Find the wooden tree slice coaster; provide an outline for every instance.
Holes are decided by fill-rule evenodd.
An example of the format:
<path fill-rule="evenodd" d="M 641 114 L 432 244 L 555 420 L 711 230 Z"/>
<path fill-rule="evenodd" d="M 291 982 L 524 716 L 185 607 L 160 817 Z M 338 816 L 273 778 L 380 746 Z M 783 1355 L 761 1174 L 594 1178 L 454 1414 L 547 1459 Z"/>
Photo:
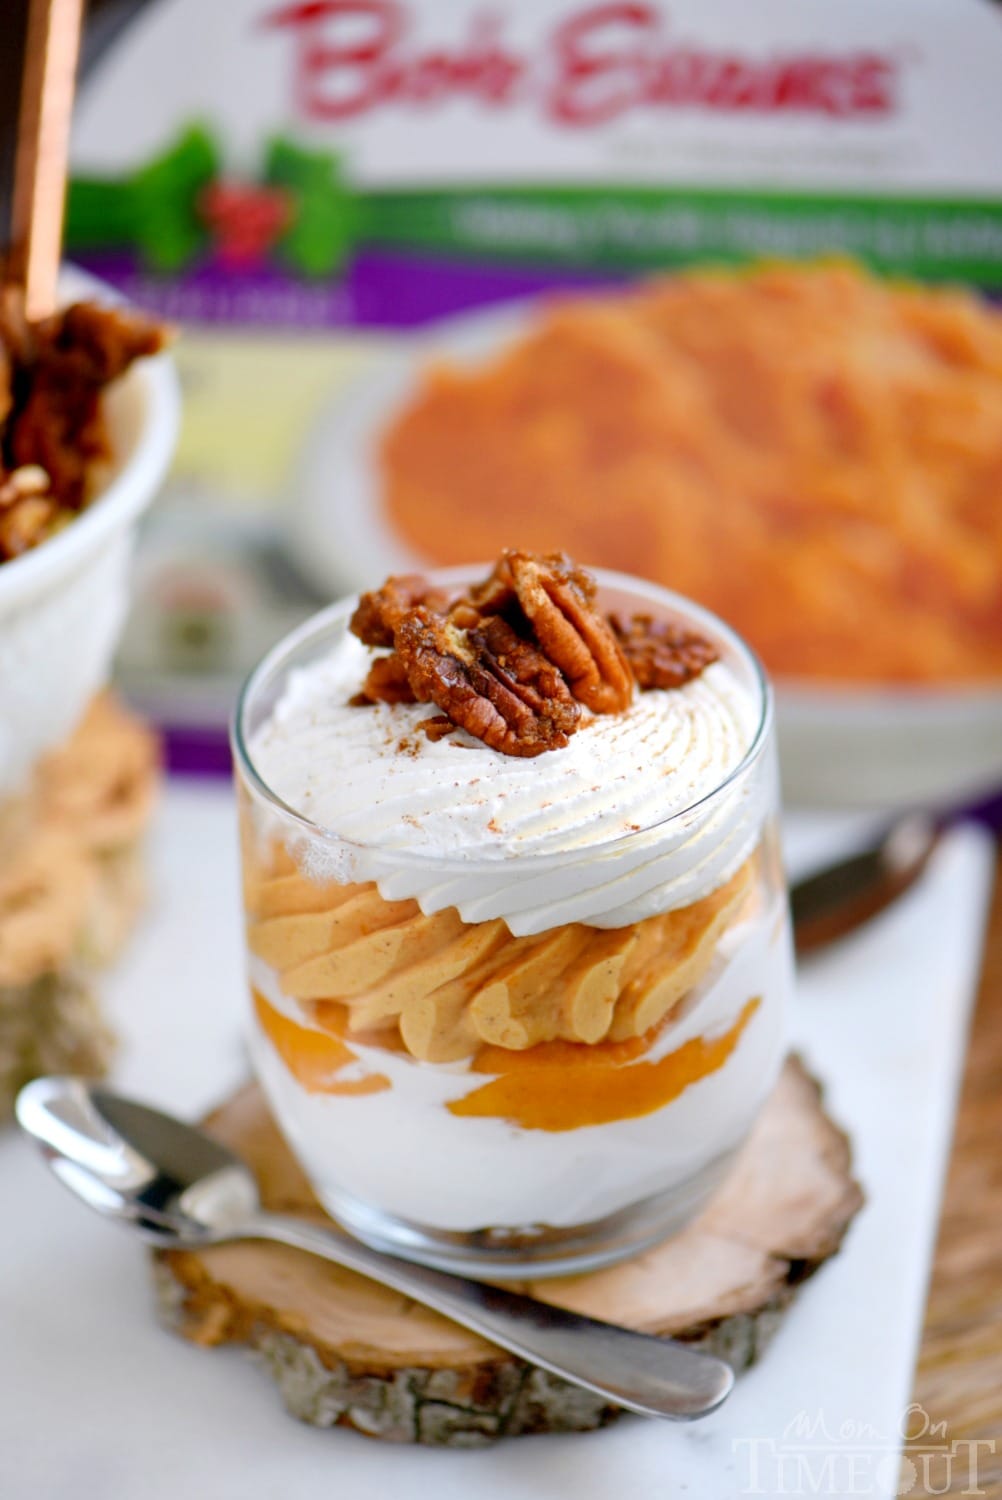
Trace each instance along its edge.
<path fill-rule="evenodd" d="M 390 1290 L 300 1251 L 262 1241 L 154 1254 L 159 1309 L 166 1325 L 201 1345 L 244 1344 L 256 1351 L 274 1378 L 290 1413 L 316 1426 L 348 1425 L 377 1438 L 470 1447 L 507 1434 L 594 1429 L 615 1417 L 619 1409 L 516 1358 Z M 590 1274 L 526 1283 L 523 1288 L 548 1301 L 639 1329 L 676 1336 L 722 1355 L 740 1370 L 757 1360 L 799 1284 L 836 1252 L 863 1196 L 852 1176 L 849 1141 L 823 1110 L 820 1087 L 798 1060 L 792 1057 L 730 1177 L 707 1210 L 680 1234 L 628 1262 Z M 271 1119 L 259 1088 L 250 1084 L 205 1120 L 212 1132 L 247 1160 L 258 1176 L 265 1207 L 322 1221 L 325 1217 Z"/>

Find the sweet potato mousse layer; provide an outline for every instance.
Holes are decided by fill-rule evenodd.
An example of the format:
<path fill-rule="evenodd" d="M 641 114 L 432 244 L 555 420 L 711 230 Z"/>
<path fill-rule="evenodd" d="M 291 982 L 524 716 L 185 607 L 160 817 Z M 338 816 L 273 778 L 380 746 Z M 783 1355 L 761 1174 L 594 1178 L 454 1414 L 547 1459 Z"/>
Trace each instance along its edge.
<path fill-rule="evenodd" d="M 453 908 L 425 917 L 414 900 L 384 901 L 374 884 L 319 885 L 305 878 L 285 856 L 270 875 L 251 881 L 246 892 L 249 949 L 275 972 L 283 993 L 313 1017 L 330 1003 L 346 1007 L 348 1035 L 394 1032 L 413 1057 L 434 1062 L 471 1058 L 484 1045 L 515 1052 L 558 1041 L 592 1045 L 641 1038 L 658 1025 L 710 968 L 720 935 L 747 903 L 753 882 L 754 855 L 725 884 L 695 904 L 618 929 L 602 930 L 576 922 L 537 936 L 514 938 L 501 919 L 467 925 Z"/>
<path fill-rule="evenodd" d="M 632 1043 L 606 1043 L 587 1048 L 559 1042 L 542 1044 L 526 1053 L 502 1053 L 500 1049 L 486 1048 L 475 1061 L 476 1072 L 499 1074 L 446 1107 L 459 1117 L 501 1117 L 528 1129 L 560 1131 L 647 1115 L 669 1104 L 691 1084 L 719 1070 L 726 1063 L 759 1006 L 760 997 L 752 997 L 725 1031 L 711 1038 L 694 1037 L 655 1060 L 642 1060 L 642 1055 L 661 1029 L 655 1026 L 651 1039 L 635 1038 Z M 635 1046 L 640 1060 L 629 1054 Z"/>
<path fill-rule="evenodd" d="M 623 1042 L 603 1042 L 591 1046 L 565 1042 L 542 1043 L 523 1052 L 491 1046 L 483 1047 L 474 1058 L 472 1073 L 495 1075 L 445 1106 L 457 1117 L 501 1118 L 524 1128 L 558 1132 L 651 1114 L 677 1098 L 688 1086 L 719 1070 L 729 1059 L 760 1004 L 760 997 L 751 997 L 727 1030 L 711 1038 L 694 1037 L 653 1061 L 645 1058 L 667 1021 L 666 1017 L 646 1035 Z M 381 1092 L 392 1087 L 384 1073 L 358 1073 L 358 1056 L 346 1040 L 348 1011 L 335 1001 L 320 1005 L 310 1028 L 281 1015 L 258 991 L 253 991 L 254 1006 L 259 1025 L 291 1073 L 309 1093 L 357 1096 Z"/>

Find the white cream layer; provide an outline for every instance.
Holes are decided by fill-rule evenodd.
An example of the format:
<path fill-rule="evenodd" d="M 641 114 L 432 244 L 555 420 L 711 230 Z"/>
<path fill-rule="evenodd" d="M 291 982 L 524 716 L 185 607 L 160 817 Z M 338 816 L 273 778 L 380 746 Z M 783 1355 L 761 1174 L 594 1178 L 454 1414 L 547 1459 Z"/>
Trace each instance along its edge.
<path fill-rule="evenodd" d="M 529 759 L 501 755 L 459 730 L 433 743 L 416 726 L 436 710 L 426 705 L 349 706 L 368 670 L 373 653 L 347 634 L 325 659 L 292 673 L 279 704 L 251 741 L 250 753 L 261 777 L 286 804 L 336 837 L 297 839 L 295 853 L 317 880 L 375 880 L 385 899 L 415 898 L 426 915 L 455 905 L 466 922 L 503 917 L 515 935 L 534 934 L 568 921 L 615 928 L 694 901 L 718 887 L 746 857 L 757 841 L 772 785 L 761 771 L 710 796 L 740 763 L 756 732 L 759 706 L 729 666 L 719 661 L 682 689 L 637 693 L 627 713 L 587 716 L 566 747 Z"/>
<path fill-rule="evenodd" d="M 649 1056 L 653 1061 L 695 1036 L 712 1036 L 730 1027 L 748 1000 L 758 995 L 762 1001 L 724 1067 L 687 1087 L 680 1096 L 650 1115 L 560 1132 L 524 1129 L 502 1119 L 453 1116 L 444 1106 L 488 1080 L 462 1063 L 432 1066 L 391 1051 L 351 1044 L 359 1057 L 358 1074 L 381 1073 L 391 1081 L 390 1090 L 359 1096 L 309 1093 L 297 1082 L 256 1024 L 252 1028 L 252 1056 L 276 1117 L 321 1198 L 335 1213 L 340 1192 L 399 1217 L 447 1232 L 547 1224 L 556 1227 L 582 1225 L 680 1185 L 740 1143 L 776 1079 L 784 1050 L 784 1008 L 792 981 L 789 935 L 779 903 L 726 933 L 712 971 L 686 1000 L 678 1020 L 666 1028 Z M 303 1024 L 302 1014 L 255 963 L 252 977 L 275 1006 Z"/>

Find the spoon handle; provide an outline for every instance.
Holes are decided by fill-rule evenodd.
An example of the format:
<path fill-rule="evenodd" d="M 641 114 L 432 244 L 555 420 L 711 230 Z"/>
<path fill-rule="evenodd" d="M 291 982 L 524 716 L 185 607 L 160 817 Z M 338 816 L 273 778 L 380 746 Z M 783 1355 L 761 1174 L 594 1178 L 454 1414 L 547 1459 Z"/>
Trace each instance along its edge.
<path fill-rule="evenodd" d="M 283 1216 L 263 1213 L 255 1215 L 234 1233 L 240 1238 L 267 1238 L 313 1253 L 398 1291 L 552 1373 L 639 1414 L 688 1421 L 711 1412 L 724 1401 L 734 1384 L 733 1370 L 723 1361 L 667 1338 L 639 1333 L 560 1308 L 500 1287 L 471 1280 L 382 1253 L 340 1233 Z"/>

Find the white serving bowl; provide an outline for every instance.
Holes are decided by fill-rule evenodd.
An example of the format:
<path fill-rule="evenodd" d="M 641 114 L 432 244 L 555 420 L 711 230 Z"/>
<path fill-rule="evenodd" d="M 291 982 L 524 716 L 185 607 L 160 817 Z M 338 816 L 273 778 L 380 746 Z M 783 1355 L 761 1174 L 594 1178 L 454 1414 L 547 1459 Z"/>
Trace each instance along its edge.
<path fill-rule="evenodd" d="M 105 486 L 84 511 L 54 537 L 19 557 L 0 564 L 0 800 L 21 790 L 39 756 L 71 734 L 92 695 L 106 680 L 128 605 L 130 565 L 137 519 L 152 500 L 166 472 L 175 445 L 180 413 L 179 386 L 172 361 L 164 354 L 139 362 L 104 394 L 105 413 L 114 457 Z M 91 300 L 112 302 L 120 299 L 99 283 L 69 268 L 60 279 L 60 301 Z"/>

